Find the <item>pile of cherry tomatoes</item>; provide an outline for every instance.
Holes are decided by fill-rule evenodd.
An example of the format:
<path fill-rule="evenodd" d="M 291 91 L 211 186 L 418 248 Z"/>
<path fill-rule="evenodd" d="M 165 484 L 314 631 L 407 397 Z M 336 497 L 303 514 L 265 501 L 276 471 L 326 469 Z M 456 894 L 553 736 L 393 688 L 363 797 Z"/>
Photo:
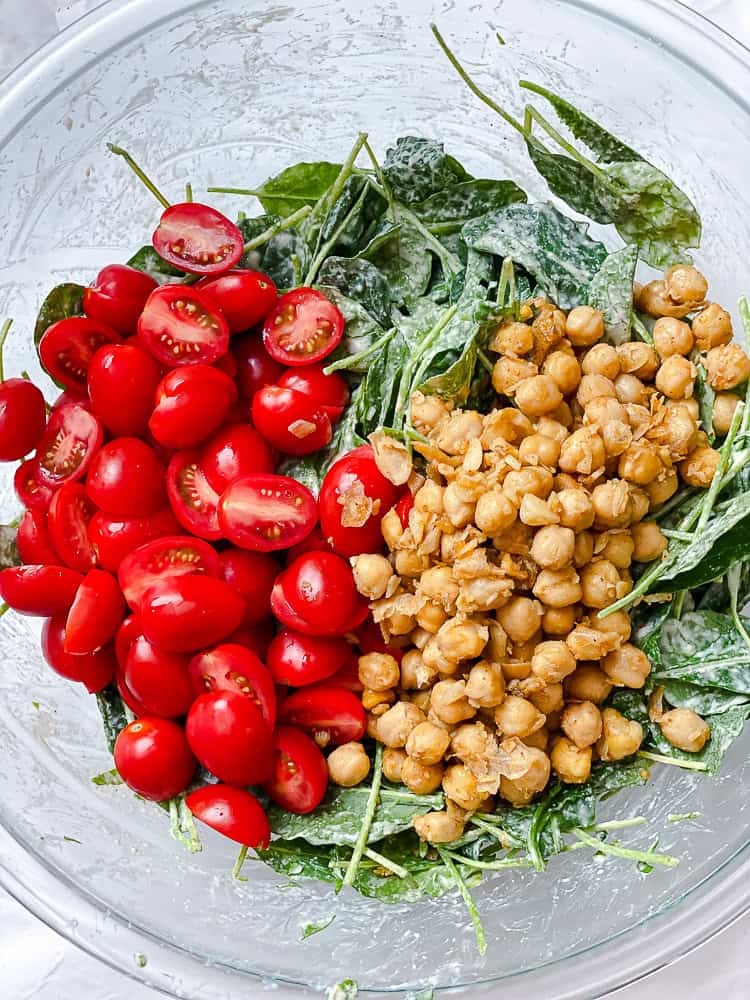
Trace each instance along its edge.
<path fill-rule="evenodd" d="M 42 648 L 46 660 L 57 673 L 97 693 L 113 683 L 136 717 L 117 737 L 114 761 L 124 781 L 142 796 L 162 802 L 189 789 L 201 766 L 216 778 L 186 796 L 195 816 L 236 841 L 254 847 L 267 845 L 271 831 L 264 810 L 246 786 L 261 786 L 272 800 L 292 812 L 308 812 L 320 802 L 328 785 L 324 749 L 363 737 L 365 724 L 356 665 L 357 652 L 384 648 L 355 586 L 347 557 L 382 548 L 380 521 L 402 493 L 379 472 L 370 446 L 359 447 L 332 465 L 317 500 L 303 484 L 274 472 L 281 456 L 308 454 L 327 445 L 348 401 L 348 383 L 337 374 L 325 375 L 320 363 L 343 338 L 344 320 L 336 306 L 314 288 L 297 288 L 279 297 L 270 277 L 237 267 L 243 248 L 239 229 L 212 208 L 187 202 L 165 210 L 152 242 L 159 255 L 195 278 L 160 286 L 147 274 L 122 264 L 105 267 L 84 294 L 84 315 L 61 319 L 45 331 L 38 350 L 45 369 L 64 390 L 47 415 L 41 390 L 22 377 L 0 382 L 0 460 L 22 460 L 14 479 L 17 494 L 26 509 L 18 530 L 18 547 L 24 565 L 0 571 L 0 596 L 19 613 L 43 617 Z M 358 483 L 372 502 L 370 516 L 356 527 L 345 524 L 345 494 Z"/>

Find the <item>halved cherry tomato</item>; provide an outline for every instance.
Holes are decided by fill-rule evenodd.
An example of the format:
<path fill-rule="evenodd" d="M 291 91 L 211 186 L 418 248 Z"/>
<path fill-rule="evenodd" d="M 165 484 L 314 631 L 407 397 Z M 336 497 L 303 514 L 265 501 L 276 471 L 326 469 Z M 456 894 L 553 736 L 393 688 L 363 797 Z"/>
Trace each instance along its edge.
<path fill-rule="evenodd" d="M 145 433 L 154 404 L 154 394 L 160 379 L 160 369 L 153 357 L 149 353 L 133 343 L 106 345 L 98 350 L 91 360 L 88 369 L 88 390 L 93 410 L 110 433 L 117 436 L 139 436 Z"/>
<path fill-rule="evenodd" d="M 126 517 L 141 517 L 153 514 L 163 508 L 166 502 L 165 471 L 154 449 L 139 439 L 131 437 L 116 438 L 102 447 L 93 460 L 86 480 L 86 490 L 92 501 L 102 510 L 112 515 Z"/>
<path fill-rule="evenodd" d="M 231 378 L 217 368 L 209 365 L 199 364 L 173 370 L 162 379 L 155 393 L 155 407 L 147 425 L 155 439 L 164 446 L 173 449 L 186 448 L 197 444 L 209 437 L 223 422 L 230 407 L 237 399 L 237 390 Z"/>
<path fill-rule="evenodd" d="M 324 798 L 328 785 L 328 772 L 325 758 L 316 744 L 302 730 L 289 726 L 279 726 L 274 735 L 274 772 L 272 777 L 263 784 L 263 788 L 273 801 L 287 811 L 297 814 L 305 814 L 317 807 Z"/>
<path fill-rule="evenodd" d="M 111 574 L 99 569 L 92 569 L 86 575 L 79 586 L 66 620 L 65 651 L 74 654 L 92 653 L 113 639 L 125 615 L 125 602 L 117 582 Z"/>
<path fill-rule="evenodd" d="M 186 714 L 196 695 L 188 673 L 189 656 L 157 648 L 142 635 L 135 638 L 128 651 L 123 671 L 123 677 L 128 689 L 148 714 L 166 718 L 175 718 Z"/>
<path fill-rule="evenodd" d="M 125 727 L 118 736 L 114 747 L 114 757 L 116 768 L 127 785 L 144 798 L 154 801 L 165 801 L 183 792 L 190 784 L 197 765 L 182 727 L 169 720 L 157 718 L 139 718 Z"/>
<path fill-rule="evenodd" d="M 278 590 L 293 611 L 311 627 L 321 627 L 320 635 L 341 634 L 351 619 L 358 605 L 358 596 L 350 564 L 335 554 L 317 551 L 304 554 L 280 574 L 274 586 L 274 593 Z"/>
<path fill-rule="evenodd" d="M 116 671 L 115 682 L 118 692 L 123 701 L 131 710 L 137 718 L 149 717 L 149 713 L 146 709 L 135 697 L 129 689 L 125 681 L 121 667 Z"/>
<path fill-rule="evenodd" d="M 181 527 L 170 508 L 166 507 L 154 514 L 143 517 L 121 518 L 98 511 L 89 522 L 88 531 L 90 540 L 96 551 L 98 562 L 101 567 L 116 574 L 123 559 L 136 548 L 150 541 L 180 533 Z"/>
<path fill-rule="evenodd" d="M 39 481 L 37 476 L 38 464 L 35 459 L 29 459 L 20 464 L 14 476 L 14 489 L 19 500 L 27 509 L 46 512 L 54 494 L 54 489 L 46 484 Z"/>
<path fill-rule="evenodd" d="M 40 390 L 25 378 L 11 378 L 0 383 L 0 461 L 14 461 L 20 459 L 37 447 L 43 435 L 46 422 L 46 411 L 44 398 Z"/>
<path fill-rule="evenodd" d="M 221 783 L 204 786 L 190 793 L 185 799 L 186 804 L 196 818 L 229 839 L 246 846 L 256 849 L 265 849 L 269 847 L 271 831 L 268 819 L 258 800 L 249 791 Z"/>
<path fill-rule="evenodd" d="M 192 533 L 204 539 L 215 540 L 223 536 L 219 521 L 218 507 L 220 496 L 211 486 L 200 463 L 200 451 L 179 451 L 172 457 L 167 470 L 167 491 L 170 504 L 175 515 L 182 526 Z"/>
<path fill-rule="evenodd" d="M 237 628 L 245 611 L 245 602 L 235 591 L 221 580 L 196 574 L 186 576 L 166 578 L 155 583 L 141 598 L 139 612 L 144 635 L 153 643 L 174 652 L 192 652 L 222 640 Z"/>
<path fill-rule="evenodd" d="M 246 423 L 232 423 L 224 427 L 216 433 L 204 444 L 201 455 L 201 466 L 210 485 L 220 494 L 237 479 L 255 473 L 273 473 L 275 466 L 271 449 L 255 428 Z"/>
<path fill-rule="evenodd" d="M 336 372 L 325 374 L 323 365 L 306 365 L 286 370 L 277 381 L 279 386 L 296 390 L 312 398 L 318 408 L 322 409 L 329 417 L 331 423 L 335 423 L 341 417 L 349 399 L 349 388 L 345 379 Z"/>
<path fill-rule="evenodd" d="M 194 696 L 210 691 L 231 691 L 248 698 L 259 707 L 270 730 L 274 728 L 276 716 L 276 701 L 273 676 L 257 656 L 247 648 L 233 643 L 226 643 L 198 654 L 190 661 L 189 670 Z"/>
<path fill-rule="evenodd" d="M 150 295 L 138 323 L 138 336 L 140 341 L 159 363 L 168 368 L 191 364 L 211 364 L 227 353 L 229 342 L 229 328 L 226 320 L 220 312 L 213 310 L 210 304 L 193 288 L 182 285 L 166 285 L 158 288 Z"/>
<path fill-rule="evenodd" d="M 240 393 L 244 399 L 251 400 L 257 390 L 266 385 L 274 384 L 284 370 L 281 364 L 272 358 L 263 345 L 261 338 L 255 334 L 251 334 L 238 338 L 232 345 L 232 351 L 237 363 L 237 372 L 236 379 Z"/>
<path fill-rule="evenodd" d="M 103 267 L 92 284 L 84 291 L 83 308 L 88 318 L 104 324 L 126 337 L 136 332 L 137 322 L 149 295 L 157 286 L 157 283 L 149 274 L 127 265 L 116 264 Z"/>
<path fill-rule="evenodd" d="M 235 548 L 227 548 L 219 554 L 219 576 L 241 595 L 246 602 L 246 611 L 242 624 L 252 626 L 271 616 L 270 597 L 274 581 L 281 568 L 274 558 L 265 553 L 248 551 Z"/>
<path fill-rule="evenodd" d="M 37 449 L 36 477 L 42 484 L 55 488 L 70 480 L 80 479 L 86 472 L 101 444 L 103 435 L 102 428 L 98 420 L 85 406 L 78 403 L 66 403 L 52 411 L 43 437 Z"/>
<path fill-rule="evenodd" d="M 118 581 L 127 602 L 132 608 L 137 609 L 146 591 L 161 580 L 193 574 L 201 574 L 211 577 L 220 577 L 219 557 L 213 547 L 203 540 L 185 535 L 163 537 L 140 546 L 123 559 L 118 571 Z"/>
<path fill-rule="evenodd" d="M 232 335 L 241 333 L 263 321 L 275 303 L 277 296 L 277 290 L 273 281 L 263 273 L 247 269 L 237 269 L 216 277 L 202 278 L 196 285 L 210 303 L 224 314 L 229 324 Z"/>
<path fill-rule="evenodd" d="M 72 605 L 84 576 L 69 567 L 39 565 L 22 566 L 0 570 L 0 598 L 20 614 L 44 617 L 51 617 L 66 614 Z"/>
<path fill-rule="evenodd" d="M 55 494 L 51 502 L 47 519 L 50 537 L 53 545 L 63 563 L 81 572 L 85 573 L 96 565 L 97 555 L 88 533 L 88 525 L 96 510 L 82 485 L 76 482 L 70 482 L 63 485 Z"/>
<path fill-rule="evenodd" d="M 263 325 L 263 342 L 269 354 L 283 364 L 294 366 L 308 365 L 325 357 L 333 351 L 342 339 L 344 330 L 344 317 L 336 306 L 320 292 L 312 288 L 299 287 L 281 296 Z"/>
<path fill-rule="evenodd" d="M 65 387 L 81 392 L 86 392 L 89 364 L 95 353 L 105 344 L 118 342 L 122 339 L 114 329 L 86 317 L 73 316 L 54 322 L 44 333 L 39 344 L 39 354 L 43 367 L 54 380 Z"/>
<path fill-rule="evenodd" d="M 289 629 L 283 629 L 271 642 L 266 657 L 267 665 L 277 683 L 295 686 L 302 686 L 323 680 L 333 675 L 343 667 L 352 656 L 352 647 L 343 637 L 319 637 L 311 636 Z"/>
<path fill-rule="evenodd" d="M 173 204 L 164 211 L 152 239 L 154 248 L 161 257 L 175 267 L 187 272 L 197 274 L 219 274 L 233 268 L 243 254 L 244 239 L 238 227 L 221 213 L 209 206 L 193 202 Z"/>
<path fill-rule="evenodd" d="M 269 778 L 273 765 L 273 751 L 270 730 L 258 706 L 246 696 L 230 691 L 213 691 L 201 695 L 193 702 L 186 721 L 186 735 L 191 749 L 202 765 L 221 781 L 242 786 L 258 784 Z"/>
<path fill-rule="evenodd" d="M 407 529 L 409 522 L 409 515 L 414 505 L 414 498 L 410 490 L 407 489 L 396 503 L 394 508 L 399 517 L 403 529 Z"/>
<path fill-rule="evenodd" d="M 226 641 L 244 646 L 254 653 L 263 661 L 274 635 L 274 622 L 270 618 L 254 626 L 249 626 L 242 624 L 232 633 L 228 636 Z"/>
<path fill-rule="evenodd" d="M 279 622 L 285 626 L 307 635 L 318 636 L 330 636 L 341 635 L 354 631 L 367 616 L 369 608 L 367 600 L 359 596 L 352 617 L 342 625 L 338 620 L 333 624 L 311 623 L 293 608 L 279 586 L 275 585 L 271 599 L 271 604 L 273 613 Z"/>
<path fill-rule="evenodd" d="M 359 678 L 358 659 L 356 655 L 352 654 L 349 660 L 342 668 L 329 678 L 327 679 L 327 683 L 338 687 L 342 687 L 356 693 L 360 693 L 364 690 L 364 686 Z"/>
<path fill-rule="evenodd" d="M 114 640 L 115 655 L 119 666 L 123 670 L 129 650 L 134 641 L 142 634 L 140 623 L 137 614 L 132 614 L 124 619 L 117 631 Z"/>
<path fill-rule="evenodd" d="M 330 543 L 325 539 L 319 526 L 316 526 L 307 537 L 297 544 L 291 547 L 286 553 L 286 564 L 290 565 L 302 554 L 313 551 L 323 551 L 332 552 L 333 549 Z"/>
<path fill-rule="evenodd" d="M 46 620 L 42 630 L 41 647 L 44 658 L 54 671 L 67 679 L 84 684 L 90 693 L 97 693 L 111 683 L 115 676 L 116 662 L 114 650 L 111 643 L 92 653 L 75 655 L 65 651 L 65 616 L 61 616 Z"/>
<path fill-rule="evenodd" d="M 394 657 L 400 663 L 403 656 L 403 650 L 395 646 L 389 645 L 385 642 L 379 625 L 375 623 L 371 616 L 369 616 L 354 632 L 358 645 L 362 654 L 367 654 L 373 652 L 385 653 Z"/>
<path fill-rule="evenodd" d="M 254 425 L 260 433 L 273 447 L 286 454 L 299 456 L 310 454 L 326 446 L 332 439 L 332 429 L 329 417 L 315 402 L 311 397 L 292 389 L 275 386 L 268 386 L 261 389 L 255 394 L 252 404 L 252 417 Z"/>
<path fill-rule="evenodd" d="M 321 486 L 319 501 L 321 528 L 325 537 L 330 540 L 335 551 L 347 557 L 369 552 L 379 552 L 383 545 L 381 522 L 383 517 L 399 498 L 400 489 L 383 476 L 377 467 L 372 446 L 364 445 L 353 450 L 334 463 L 326 475 Z"/>
<path fill-rule="evenodd" d="M 225 537 L 240 547 L 265 552 L 282 549 L 301 541 L 312 529 L 317 518 L 315 498 L 307 487 L 290 477 L 266 474 L 254 474 L 235 480 L 223 494 L 218 507 L 219 522 Z"/>
<path fill-rule="evenodd" d="M 43 565 L 55 565 L 60 563 L 60 558 L 54 548 L 49 532 L 45 512 L 38 510 L 27 510 L 22 517 L 18 528 L 16 540 L 19 554 L 24 564 Z"/>
<path fill-rule="evenodd" d="M 295 690 L 281 705 L 279 711 L 279 722 L 299 727 L 311 736 L 319 747 L 336 746 L 347 742 L 360 740 L 365 733 L 366 723 L 365 712 L 360 700 L 353 692 L 330 684 L 323 683 Z"/>

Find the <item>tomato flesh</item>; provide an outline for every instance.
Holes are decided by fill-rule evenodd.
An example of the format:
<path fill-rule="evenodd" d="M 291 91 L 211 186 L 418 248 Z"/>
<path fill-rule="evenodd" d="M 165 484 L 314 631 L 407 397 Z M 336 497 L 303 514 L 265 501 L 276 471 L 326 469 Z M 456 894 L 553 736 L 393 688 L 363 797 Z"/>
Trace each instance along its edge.
<path fill-rule="evenodd" d="M 254 474 L 235 480 L 223 494 L 218 507 L 219 523 L 225 537 L 240 547 L 265 552 L 282 549 L 298 543 L 311 531 L 317 518 L 317 507 L 312 493 L 302 484 L 288 477 L 275 475 Z"/>
<path fill-rule="evenodd" d="M 221 783 L 204 786 L 190 793 L 185 800 L 186 804 L 196 818 L 229 839 L 246 846 L 256 849 L 265 849 L 269 846 L 271 831 L 268 819 L 256 797 L 246 790 Z"/>
<path fill-rule="evenodd" d="M 41 647 L 44 658 L 50 667 L 61 676 L 72 681 L 83 683 L 90 693 L 97 693 L 111 683 L 115 676 L 116 662 L 115 653 L 111 643 L 92 653 L 74 656 L 65 650 L 65 616 L 47 619 L 42 630 Z"/>
<path fill-rule="evenodd" d="M 89 319 L 105 324 L 125 337 L 136 332 L 138 318 L 150 293 L 157 287 L 157 283 L 149 274 L 127 265 L 116 264 L 103 267 L 92 284 L 85 290 L 83 300 L 83 309 Z"/>
<path fill-rule="evenodd" d="M 277 683 L 295 686 L 302 686 L 323 680 L 335 674 L 348 662 L 352 655 L 352 646 L 342 637 L 319 637 L 309 636 L 291 629 L 283 629 L 271 642 L 266 657 L 267 665 Z"/>
<path fill-rule="evenodd" d="M 347 742 L 360 740 L 365 732 L 366 725 L 365 712 L 360 700 L 352 691 L 323 683 L 294 691 L 281 705 L 279 711 L 279 722 L 299 727 L 311 736 L 319 747 L 336 746 Z"/>
<path fill-rule="evenodd" d="M 11 567 L 0 571 L 0 598 L 18 613 L 31 616 L 50 617 L 66 614 L 72 605 L 84 576 L 69 567 L 38 565 L 19 567 Z"/>
<path fill-rule="evenodd" d="M 210 485 L 201 464 L 200 451 L 180 451 L 173 456 L 167 470 L 167 491 L 170 504 L 177 519 L 185 529 L 204 539 L 215 540 L 222 536 L 218 508 L 220 496 Z"/>
<path fill-rule="evenodd" d="M 279 378 L 277 384 L 282 387 L 292 389 L 311 397 L 317 406 L 325 412 L 333 424 L 340 418 L 349 400 L 349 388 L 345 379 L 337 372 L 325 374 L 323 365 L 306 365 L 286 370 Z"/>
<path fill-rule="evenodd" d="M 215 550 L 205 541 L 187 535 L 175 535 L 154 540 L 138 547 L 123 559 L 118 571 L 119 583 L 127 602 L 132 608 L 137 609 L 146 591 L 162 580 L 193 574 L 203 574 L 210 577 L 218 577 L 220 568 L 219 558 Z"/>
<path fill-rule="evenodd" d="M 93 357 L 88 368 L 88 388 L 92 409 L 109 432 L 117 436 L 141 436 L 146 432 L 154 404 L 154 394 L 160 379 L 160 369 L 153 357 L 146 351 L 132 343 L 107 345 L 99 349 Z"/>
<path fill-rule="evenodd" d="M 240 269 L 227 272 L 218 277 L 202 278 L 196 286 L 213 306 L 221 311 L 227 320 L 232 334 L 241 333 L 263 321 L 275 303 L 277 296 L 277 290 L 273 281 L 263 273 L 247 269 Z"/>
<path fill-rule="evenodd" d="M 44 512 L 39 510 L 28 510 L 24 513 L 18 528 L 16 540 L 19 554 L 24 564 L 45 565 L 56 565 L 61 561 L 59 556 L 55 550 L 48 529 L 47 518 Z"/>
<path fill-rule="evenodd" d="M 123 670 L 123 677 L 129 691 L 148 714 L 166 718 L 175 718 L 186 714 L 195 697 L 195 693 L 188 672 L 189 657 L 157 648 L 142 635 L 135 638 L 129 648 Z"/>
<path fill-rule="evenodd" d="M 166 507 L 147 517 L 121 518 L 99 511 L 95 513 L 88 525 L 88 535 L 97 554 L 97 560 L 101 567 L 116 574 L 123 559 L 138 547 L 156 539 L 180 533 L 180 526 L 170 508 Z"/>
<path fill-rule="evenodd" d="M 172 205 L 164 211 L 152 238 L 154 249 L 162 258 L 175 267 L 192 274 L 218 274 L 231 269 L 239 260 L 243 252 L 244 240 L 239 228 L 221 213 L 209 206 L 193 202 L 187 202 Z"/>
<path fill-rule="evenodd" d="M 284 454 L 299 456 L 315 453 L 330 443 L 332 436 L 331 422 L 327 414 L 317 406 L 312 397 L 292 389 L 278 386 L 268 386 L 261 389 L 255 394 L 252 404 L 252 417 L 254 425 L 266 441 Z"/>
<path fill-rule="evenodd" d="M 37 447 L 44 433 L 46 422 L 46 411 L 44 398 L 40 390 L 25 378 L 11 378 L 0 383 L 0 461 L 14 461 L 20 459 Z"/>
<path fill-rule="evenodd" d="M 245 602 L 234 590 L 221 580 L 198 574 L 170 577 L 158 581 L 142 595 L 139 605 L 139 614 L 144 635 L 153 643 L 173 652 L 192 652 L 223 640 L 239 626 L 245 611 Z"/>
<path fill-rule="evenodd" d="M 255 428 L 246 423 L 233 423 L 224 427 L 216 433 L 204 444 L 201 455 L 201 465 L 210 486 L 220 494 L 237 479 L 256 473 L 273 473 L 275 465 L 271 449 Z"/>
<path fill-rule="evenodd" d="M 196 769 L 196 761 L 189 748 L 185 733 L 181 726 L 169 720 L 157 718 L 140 718 L 129 724 L 118 736 L 114 750 L 115 765 L 122 778 L 131 789 L 144 798 L 155 801 L 165 801 L 181 793 L 189 786 Z"/>
<path fill-rule="evenodd" d="M 248 698 L 258 706 L 269 728 L 273 729 L 276 718 L 276 700 L 273 676 L 253 652 L 239 644 L 225 643 L 195 656 L 190 662 L 189 673 L 195 696 L 210 691 L 230 691 Z"/>
<path fill-rule="evenodd" d="M 97 418 L 84 406 L 78 403 L 66 403 L 52 411 L 45 433 L 38 447 L 35 474 L 40 483 L 55 489 L 68 481 L 79 479 L 85 474 L 101 444 L 103 435 L 102 427 Z"/>
<path fill-rule="evenodd" d="M 77 591 L 66 620 L 65 651 L 74 654 L 92 653 L 113 639 L 125 615 L 125 602 L 117 582 L 111 574 L 99 569 L 91 569 L 83 579 Z"/>
<path fill-rule="evenodd" d="M 96 551 L 89 537 L 88 526 L 95 512 L 95 507 L 88 497 L 82 485 L 76 482 L 69 482 L 62 486 L 52 498 L 47 519 L 51 541 L 61 560 L 70 567 L 84 573 L 93 568 L 97 561 Z"/>
<path fill-rule="evenodd" d="M 192 364 L 210 364 L 227 354 L 229 343 L 229 327 L 222 314 L 214 310 L 197 290 L 183 285 L 166 285 L 158 288 L 150 295 L 138 323 L 138 339 L 160 364 L 168 368 Z"/>
<path fill-rule="evenodd" d="M 38 464 L 35 459 L 28 459 L 19 465 L 14 476 L 14 490 L 20 502 L 29 510 L 47 511 L 55 490 L 46 484 L 41 482 L 37 476 Z"/>
<path fill-rule="evenodd" d="M 227 374 L 212 366 L 201 364 L 172 370 L 162 380 L 155 392 L 155 406 L 148 422 L 149 429 L 158 442 L 168 448 L 175 449 L 191 447 L 203 441 L 221 426 L 230 407 L 237 400 L 237 390 L 232 380 Z"/>
<path fill-rule="evenodd" d="M 305 814 L 317 807 L 324 798 L 328 785 L 328 772 L 325 758 L 314 741 L 299 729 L 289 726 L 279 726 L 274 735 L 274 774 L 262 787 L 273 801 L 287 811 L 297 814 Z"/>
<path fill-rule="evenodd" d="M 86 392 L 89 365 L 94 355 L 103 345 L 120 341 L 120 335 L 110 327 L 86 317 L 70 317 L 55 322 L 45 331 L 39 344 L 39 354 L 43 367 L 54 380 L 66 388 L 81 392 Z"/>
<path fill-rule="evenodd" d="M 273 753 L 270 730 L 258 706 L 246 696 L 230 691 L 212 691 L 201 695 L 193 702 L 186 721 L 186 734 L 191 750 L 201 763 L 221 781 L 240 786 L 259 784 L 269 777 L 273 766 Z"/>
<path fill-rule="evenodd" d="M 302 366 L 320 360 L 330 354 L 342 340 L 344 329 L 344 317 L 336 306 L 323 294 L 312 288 L 300 287 L 288 292 L 280 297 L 271 313 L 267 316 L 263 328 L 263 341 L 267 351 L 276 361 L 291 366 Z"/>

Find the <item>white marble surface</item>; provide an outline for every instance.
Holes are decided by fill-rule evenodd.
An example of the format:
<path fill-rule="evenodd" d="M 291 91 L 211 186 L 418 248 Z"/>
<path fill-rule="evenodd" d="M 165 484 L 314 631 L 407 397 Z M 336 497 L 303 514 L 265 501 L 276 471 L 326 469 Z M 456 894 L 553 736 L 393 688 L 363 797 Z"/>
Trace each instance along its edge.
<path fill-rule="evenodd" d="M 156 1000 L 157 994 L 104 967 L 55 934 L 0 889 L 0 1000 Z M 750 998 L 750 917 L 745 918 L 682 960 L 617 994 L 623 1000 L 673 1000 L 701 996 L 735 1000 Z M 97 6 L 97 0 L 77 0 L 67 3 L 51 0 L 0 0 L 0 78 L 23 58 L 88 9 Z M 704 12 L 737 36 L 750 42 L 750 0 L 691 0 L 688 5 Z M 292 1000 L 293 994 L 275 990 L 276 1000 Z"/>

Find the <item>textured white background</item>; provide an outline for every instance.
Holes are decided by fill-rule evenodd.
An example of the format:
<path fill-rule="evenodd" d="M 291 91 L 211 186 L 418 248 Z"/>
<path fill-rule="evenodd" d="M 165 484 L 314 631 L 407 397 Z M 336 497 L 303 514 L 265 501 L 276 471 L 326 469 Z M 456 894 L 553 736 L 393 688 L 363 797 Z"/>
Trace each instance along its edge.
<path fill-rule="evenodd" d="M 97 963 L 48 929 L 0 889 L 0 1000 L 156 1000 L 156 994 Z M 623 1000 L 670 1000 L 674 998 L 719 997 L 723 1000 L 746 1000 L 750 995 L 750 918 L 746 918 L 683 960 L 637 984 L 616 993 Z M 51 0 L 0 0 L 0 78 L 31 52 L 88 9 L 97 6 L 97 0 L 77 0 L 68 4 Z M 738 37 L 750 43 L 750 0 L 688 0 L 688 5 L 706 13 Z M 277 1000 L 291 1000 L 291 994 L 274 991 Z"/>

